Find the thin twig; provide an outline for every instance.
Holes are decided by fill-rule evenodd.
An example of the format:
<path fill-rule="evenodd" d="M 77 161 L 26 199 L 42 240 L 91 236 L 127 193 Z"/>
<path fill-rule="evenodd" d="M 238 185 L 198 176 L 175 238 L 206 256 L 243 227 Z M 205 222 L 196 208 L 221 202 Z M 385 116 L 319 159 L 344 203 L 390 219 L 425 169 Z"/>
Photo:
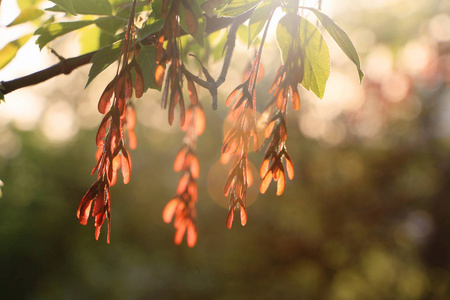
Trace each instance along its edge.
<path fill-rule="evenodd" d="M 233 52 L 234 52 L 236 36 L 237 31 L 240 25 L 250 16 L 253 11 L 253 9 L 235 18 L 232 23 L 229 30 L 227 38 L 226 51 L 225 57 L 222 65 L 222 69 L 220 74 L 217 80 L 214 80 L 205 67 L 201 63 L 199 59 L 197 58 L 202 68 L 202 71 L 205 76 L 207 80 L 206 81 L 194 75 L 183 66 L 182 65 L 182 70 L 185 75 L 196 83 L 205 88 L 208 89 L 212 97 L 212 106 L 213 110 L 216 110 L 218 105 L 218 93 L 217 91 L 221 84 L 225 81 L 226 77 L 230 64 Z"/>

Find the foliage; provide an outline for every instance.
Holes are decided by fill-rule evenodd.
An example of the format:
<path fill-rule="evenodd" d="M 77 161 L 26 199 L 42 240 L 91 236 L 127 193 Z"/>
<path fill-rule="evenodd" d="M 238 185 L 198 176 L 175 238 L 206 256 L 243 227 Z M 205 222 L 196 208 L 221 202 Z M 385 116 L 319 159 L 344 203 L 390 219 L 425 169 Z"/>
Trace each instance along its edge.
<path fill-rule="evenodd" d="M 299 1 L 257 0 L 206 1 L 198 0 L 156 0 L 152 1 L 106 0 L 52 0 L 54 6 L 42 12 L 38 0 L 23 8 L 21 13 L 9 26 L 32 22 L 40 24 L 33 34 L 38 36 L 36 43 L 41 49 L 60 37 L 89 26 L 96 26 L 100 31 L 98 43 L 100 47 L 93 56 L 86 86 L 111 65 L 117 62 L 116 75 L 105 88 L 98 101 L 98 110 L 104 116 L 97 133 L 97 163 L 92 172 L 97 174 L 97 178 L 81 200 L 77 213 L 80 223 L 87 224 L 90 213 L 95 219 L 95 236 L 97 240 L 104 220 L 108 220 L 108 244 L 110 240 L 111 196 L 110 187 L 117 183 L 117 170 L 121 169 L 124 184 L 129 183 L 132 165 L 127 145 L 133 150 L 137 144 L 134 132 L 135 116 L 133 100 L 140 97 L 149 89 L 162 90 L 161 108 L 168 109 L 168 121 L 171 126 L 177 119 L 186 134 L 182 147 L 175 160 L 174 170 L 182 173 L 175 197 L 168 203 L 163 213 L 164 222 L 170 222 L 175 215 L 175 243 L 180 244 L 186 231 L 188 246 L 194 246 L 197 239 L 196 210 L 195 205 L 198 196 L 196 180 L 199 176 L 200 168 L 196 154 L 196 140 L 206 126 L 202 107 L 198 101 L 197 86 L 204 88 L 211 94 L 213 110 L 217 108 L 218 87 L 225 81 L 239 28 L 246 28 L 248 47 L 259 43 L 253 63 L 240 84 L 229 94 L 225 104 L 230 107 L 228 119 L 232 124 L 224 139 L 222 150 L 224 162 L 233 161 L 223 192 L 230 199 L 226 226 L 231 229 L 235 209 L 240 209 L 241 225 L 247 224 L 247 190 L 253 179 L 249 171 L 249 153 L 251 141 L 255 152 L 261 150 L 258 140 L 258 132 L 263 130 L 267 144 L 260 170 L 261 183 L 260 192 L 265 194 L 272 180 L 277 182 L 277 195 L 282 195 L 286 185 L 286 174 L 291 181 L 294 176 L 294 164 L 287 150 L 287 122 L 288 103 L 291 102 L 295 111 L 300 108 L 299 84 L 319 97 L 323 98 L 330 71 L 330 54 L 322 32 L 301 13 L 305 10 L 312 11 L 331 37 L 355 65 L 361 81 L 363 76 L 358 55 L 347 34 L 332 20 L 315 7 L 299 7 Z M 198 59 L 202 76 L 195 76 L 185 63 L 186 57 L 211 43 L 206 27 L 220 20 L 232 20 L 224 43 L 222 72 L 216 81 L 203 63 L 209 60 Z M 277 10 L 282 10 L 284 15 L 277 24 L 276 36 L 282 63 L 273 81 L 266 107 L 258 121 L 256 107 L 260 100 L 256 98 L 256 88 L 263 75 L 261 61 L 270 23 Z M 0 49 L 0 68 L 4 67 L 32 35 L 28 34 Z M 192 106 L 185 108 L 186 91 Z M 174 117 L 178 106 L 179 118 Z M 248 26 L 241 25 L 249 18 Z"/>

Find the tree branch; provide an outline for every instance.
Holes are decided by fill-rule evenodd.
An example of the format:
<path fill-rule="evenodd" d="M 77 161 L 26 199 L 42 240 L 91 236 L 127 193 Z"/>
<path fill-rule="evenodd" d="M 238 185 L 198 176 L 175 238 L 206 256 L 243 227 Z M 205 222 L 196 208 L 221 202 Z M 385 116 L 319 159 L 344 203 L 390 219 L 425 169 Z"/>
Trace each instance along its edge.
<path fill-rule="evenodd" d="M 12 92 L 18 89 L 41 83 L 59 75 L 64 74 L 69 74 L 75 69 L 79 67 L 89 63 L 94 55 L 98 51 L 94 51 L 79 56 L 67 59 L 62 60 L 58 63 L 48 68 L 31 74 L 20 78 L 14 79 L 10 81 L 4 81 L 0 82 L 3 87 L 4 91 L 2 91 L 3 94 L 7 94 Z"/>
<path fill-rule="evenodd" d="M 0 81 L 0 85 L 2 88 L 2 94 L 5 95 L 18 89 L 41 83 L 62 74 L 70 74 L 75 69 L 91 62 L 92 57 L 100 50 L 96 50 L 82 55 L 63 60 L 56 64 L 48 68 L 36 72 L 23 77 L 7 81 Z M 229 26 L 235 21 L 242 23 L 250 17 L 253 10 L 251 10 L 234 18 L 225 18 L 223 17 L 219 18 L 215 16 L 209 17 L 205 15 L 206 23 L 205 34 L 208 35 L 214 32 Z M 143 45 L 148 45 L 153 44 L 155 40 L 155 36 L 152 35 L 140 41 Z"/>
<path fill-rule="evenodd" d="M 208 89 L 212 97 L 212 106 L 213 110 L 217 110 L 218 96 L 217 91 L 219 87 L 225 80 L 230 64 L 232 55 L 234 50 L 235 44 L 236 35 L 239 25 L 247 19 L 240 19 L 241 16 L 237 16 L 239 17 L 234 18 L 228 33 L 227 40 L 226 49 L 227 49 L 222 67 L 221 73 L 217 80 L 214 80 L 205 67 L 201 64 L 200 60 L 196 57 L 202 67 L 202 71 L 205 76 L 207 80 L 205 81 L 197 76 L 194 75 L 182 65 L 183 72 L 187 77 L 206 89 Z M 246 12 L 251 14 L 253 10 Z"/>

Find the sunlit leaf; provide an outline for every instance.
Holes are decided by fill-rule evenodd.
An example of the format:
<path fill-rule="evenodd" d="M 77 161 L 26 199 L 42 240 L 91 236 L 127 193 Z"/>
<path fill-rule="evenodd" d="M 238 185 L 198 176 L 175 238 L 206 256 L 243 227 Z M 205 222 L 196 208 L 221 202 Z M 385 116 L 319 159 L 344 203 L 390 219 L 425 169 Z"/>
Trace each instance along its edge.
<path fill-rule="evenodd" d="M 0 69 L 1 69 L 7 65 L 16 55 L 18 50 L 27 42 L 32 35 L 33 34 L 29 34 L 7 44 L 4 48 L 0 50 Z"/>
<path fill-rule="evenodd" d="M 330 18 L 317 9 L 309 7 L 303 7 L 306 9 L 310 10 L 314 13 L 331 36 L 336 42 L 343 51 L 355 65 L 357 69 L 360 81 L 360 83 L 365 75 L 361 69 L 360 60 L 357 52 L 352 42 L 344 30 L 343 30 Z"/>
<path fill-rule="evenodd" d="M 285 63 L 291 48 L 292 43 L 294 43 L 293 49 L 300 47 L 301 53 L 296 54 L 297 64 L 300 65 L 303 63 L 304 73 L 302 84 L 305 89 L 313 91 L 317 97 L 322 99 L 324 94 L 326 83 L 330 73 L 330 57 L 328 47 L 320 31 L 310 22 L 304 18 L 294 14 L 286 14 L 280 21 L 277 27 L 277 41 L 282 53 L 283 62 Z"/>
<path fill-rule="evenodd" d="M 86 84 L 86 88 L 95 77 L 102 72 L 109 66 L 119 58 L 121 51 L 122 46 L 122 42 L 117 42 L 112 45 L 103 48 L 96 53 L 91 60 L 92 64 L 90 71 L 89 70 L 88 80 Z"/>
<path fill-rule="evenodd" d="M 126 25 L 127 22 L 125 20 L 121 20 L 113 17 L 102 17 L 95 20 L 95 24 L 100 28 L 111 35 L 115 35 L 118 29 Z"/>
<path fill-rule="evenodd" d="M 144 93 L 148 88 L 156 89 L 158 88 L 155 79 L 155 75 L 154 77 L 156 67 L 155 58 L 155 48 L 152 44 L 148 46 L 142 46 L 140 50 L 139 54 L 137 58 L 137 62 L 143 71 L 142 75 L 144 80 Z"/>
<path fill-rule="evenodd" d="M 84 20 L 80 21 L 70 22 L 58 23 L 54 23 L 46 25 L 37 29 L 34 34 L 36 35 L 40 35 L 36 42 L 41 49 L 49 42 L 60 36 L 79 29 L 89 25 L 93 24 L 94 21 L 90 20 Z"/>
<path fill-rule="evenodd" d="M 150 35 L 160 31 L 164 25 L 165 21 L 164 19 L 158 19 L 156 20 L 150 20 L 151 22 L 150 24 L 148 20 L 146 24 L 140 31 L 140 38 L 142 39 L 146 37 L 150 36 Z"/>
<path fill-rule="evenodd" d="M 40 3 L 44 1 L 42 0 L 17 0 L 17 4 L 19 8 L 19 9 L 23 10 L 28 8 L 32 6 L 35 6 Z"/>
<path fill-rule="evenodd" d="M 248 26 L 244 24 L 241 24 L 238 29 L 236 33 L 237 37 L 243 44 L 247 44 L 248 42 Z"/>
<path fill-rule="evenodd" d="M 112 15 L 112 6 L 108 0 L 50 0 L 57 5 L 46 10 L 58 12 L 67 12 L 74 15 L 78 14 L 93 15 Z"/>
<path fill-rule="evenodd" d="M 73 1 L 71 0 L 50 0 L 57 5 L 61 8 L 64 10 L 62 11 L 64 11 L 73 15 L 74 15 L 78 14 L 76 13 L 73 5 Z"/>
<path fill-rule="evenodd" d="M 214 61 L 217 61 L 221 59 L 224 53 L 223 51 L 227 41 L 227 34 L 225 29 L 212 33 L 207 37 L 211 53 L 212 56 Z"/>
<path fill-rule="evenodd" d="M 206 15 L 210 17 L 214 15 L 214 11 L 215 9 L 220 7 L 225 0 L 207 0 L 201 4 L 201 8 L 205 11 Z"/>
<path fill-rule="evenodd" d="M 180 24 L 184 31 L 189 32 L 194 38 L 201 47 L 205 46 L 204 45 L 204 34 L 206 26 L 205 19 L 202 14 L 202 10 L 195 0 L 191 2 L 193 3 L 190 3 L 191 13 L 186 14 L 187 10 L 182 4 L 180 7 Z M 197 18 L 196 31 L 192 32 L 194 28 L 194 22 L 192 19 L 193 17 Z"/>
<path fill-rule="evenodd" d="M 9 27 L 13 26 L 37 19 L 38 18 L 45 13 L 41 9 L 33 8 L 28 8 L 23 10 L 22 10 L 18 17 L 13 21 L 9 24 L 6 26 Z"/>
<path fill-rule="evenodd" d="M 81 53 L 85 53 L 90 52 L 96 50 L 100 48 L 100 38 L 101 30 L 98 28 L 94 26 L 95 27 L 84 28 L 80 29 L 77 33 L 79 41 L 81 48 Z"/>
<path fill-rule="evenodd" d="M 221 17 L 235 17 L 255 7 L 260 3 L 263 1 L 261 0 L 233 0 L 231 2 L 218 12 L 218 16 Z"/>
<path fill-rule="evenodd" d="M 154 0 L 151 2 L 152 14 L 154 14 L 154 19 L 159 19 L 161 18 L 162 4 L 162 0 Z"/>
<path fill-rule="evenodd" d="M 253 43 L 258 35 L 264 27 L 269 17 L 274 5 L 273 1 L 267 1 L 261 3 L 255 10 L 252 15 L 249 21 L 248 30 L 248 47 Z"/>

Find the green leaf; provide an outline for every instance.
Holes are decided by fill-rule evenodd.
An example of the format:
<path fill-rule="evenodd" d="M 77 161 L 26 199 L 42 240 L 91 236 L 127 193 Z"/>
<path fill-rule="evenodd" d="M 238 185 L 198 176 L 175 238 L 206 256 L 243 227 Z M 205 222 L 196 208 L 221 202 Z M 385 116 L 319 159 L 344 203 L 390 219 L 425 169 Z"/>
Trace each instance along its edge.
<path fill-rule="evenodd" d="M 365 73 L 361 70 L 360 60 L 357 52 L 352 42 L 344 30 L 343 30 L 330 18 L 317 9 L 308 7 L 302 7 L 309 10 L 314 13 L 331 36 L 336 42 L 343 51 L 355 65 L 357 69 L 360 81 L 361 83 Z"/>
<path fill-rule="evenodd" d="M 17 4 L 18 4 L 20 10 L 23 10 L 32 6 L 35 6 L 41 2 L 43 1 L 41 0 L 17 0 Z"/>
<path fill-rule="evenodd" d="M 86 82 L 86 87 L 91 83 L 94 78 L 102 72 L 113 63 L 118 60 L 122 49 L 123 42 L 121 41 L 113 44 L 113 45 L 103 48 L 96 53 L 93 57 L 91 61 L 92 65 L 89 72 L 88 79 L 87 84 Z"/>
<path fill-rule="evenodd" d="M 113 10 L 111 5 L 108 0 L 50 0 L 58 5 L 46 10 L 60 12 L 68 12 L 74 15 L 78 14 L 91 15 L 112 15 Z M 71 7 L 72 11 L 68 9 Z"/>
<path fill-rule="evenodd" d="M 18 39 L 7 44 L 4 48 L 0 50 L 0 69 L 1 69 L 7 65 L 16 55 L 18 51 L 29 39 L 32 35 L 33 34 L 28 34 Z"/>
<path fill-rule="evenodd" d="M 330 73 L 330 57 L 328 47 L 320 31 L 310 22 L 304 18 L 294 14 L 286 14 L 279 22 L 277 29 L 277 41 L 282 53 L 283 62 L 286 63 L 292 44 L 294 45 L 293 49 L 300 49 L 301 53 L 297 54 L 296 63 L 300 65 L 303 63 L 304 73 L 302 84 L 305 89 L 313 91 L 321 100 L 324 94 L 326 83 Z"/>
<path fill-rule="evenodd" d="M 226 0 L 206 0 L 208 1 L 204 1 L 201 5 L 202 10 L 203 9 L 207 16 L 211 17 L 214 15 L 214 11 L 216 8 L 220 8 L 222 5 Z"/>
<path fill-rule="evenodd" d="M 224 52 L 224 48 L 226 44 L 227 40 L 227 33 L 226 29 L 222 29 L 222 30 L 217 31 L 210 34 L 207 38 L 207 44 L 208 42 L 207 49 L 210 51 L 214 61 L 216 62 L 222 59 Z"/>
<path fill-rule="evenodd" d="M 77 15 L 76 14 L 73 4 L 72 0 L 50 0 L 54 3 L 63 9 L 64 11 L 73 15 Z"/>
<path fill-rule="evenodd" d="M 20 24 L 22 24 L 26 22 L 31 21 L 40 17 L 40 16 L 45 13 L 41 10 L 36 8 L 29 8 L 22 10 L 19 16 L 6 27 L 9 27 L 14 26 Z"/>
<path fill-rule="evenodd" d="M 153 0 L 151 3 L 152 10 L 152 14 L 154 14 L 155 19 L 160 19 L 161 17 L 162 4 L 162 0 Z"/>
<path fill-rule="evenodd" d="M 248 48 L 253 43 L 258 35 L 264 27 L 269 17 L 274 5 L 273 1 L 267 1 L 261 3 L 255 10 L 252 15 L 249 21 L 248 32 Z"/>
<path fill-rule="evenodd" d="M 37 29 L 34 34 L 36 35 L 40 35 L 36 42 L 41 49 L 49 42 L 53 40 L 58 37 L 70 32 L 84 27 L 90 25 L 95 22 L 91 20 L 83 20 L 81 21 L 70 22 L 58 23 L 54 23 L 43 26 Z"/>
<path fill-rule="evenodd" d="M 247 44 L 248 42 L 248 26 L 244 24 L 240 24 L 236 33 L 236 35 L 239 41 L 240 41 L 244 44 Z"/>
<path fill-rule="evenodd" d="M 231 2 L 218 12 L 218 17 L 235 17 L 255 7 L 263 1 L 261 0 L 233 0 Z"/>
<path fill-rule="evenodd" d="M 198 44 L 202 47 L 204 46 L 204 34 L 206 26 L 205 18 L 202 14 L 202 10 L 196 1 L 191 1 L 193 2 L 189 2 L 192 11 L 197 18 L 198 23 L 197 30 L 193 33 L 191 33 L 191 36 L 196 40 Z M 180 7 L 180 24 L 183 29 L 187 32 L 190 32 L 188 26 L 186 22 L 185 15 L 186 9 L 183 4 Z"/>
<path fill-rule="evenodd" d="M 144 90 L 145 93 L 149 88 L 156 89 L 158 88 L 155 82 L 155 75 L 154 77 L 156 65 L 155 58 L 155 48 L 152 44 L 148 46 L 142 46 L 140 50 L 139 54 L 137 58 L 137 62 L 143 71 L 144 81 L 145 85 Z"/>
<path fill-rule="evenodd" d="M 165 21 L 166 20 L 160 19 L 155 19 L 157 20 L 151 19 L 149 18 L 146 23 L 146 24 L 139 32 L 139 38 L 142 39 L 143 39 L 161 30 L 164 25 Z"/>
<path fill-rule="evenodd" d="M 101 29 L 96 27 L 90 27 L 88 28 L 86 27 L 81 29 L 77 32 L 77 36 L 81 47 L 81 53 L 87 53 L 93 51 L 94 51 L 100 48 L 100 39 Z"/>
<path fill-rule="evenodd" d="M 111 35 L 115 35 L 118 30 L 123 26 L 127 25 L 127 21 L 118 19 L 114 17 L 102 17 L 95 20 L 95 24 L 100 28 Z"/>

